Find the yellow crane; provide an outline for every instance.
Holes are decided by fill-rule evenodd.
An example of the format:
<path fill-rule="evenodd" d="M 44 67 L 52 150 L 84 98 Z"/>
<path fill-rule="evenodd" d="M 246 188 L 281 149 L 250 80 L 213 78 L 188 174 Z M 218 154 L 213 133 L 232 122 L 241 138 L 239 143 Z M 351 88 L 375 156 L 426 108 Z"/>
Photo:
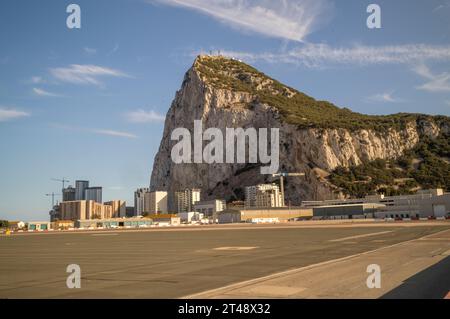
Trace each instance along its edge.
<path fill-rule="evenodd" d="M 300 173 L 290 172 L 292 173 L 284 172 L 279 172 L 281 173 L 272 174 L 272 177 L 279 177 L 280 179 L 280 187 L 281 199 L 281 203 L 282 207 L 285 207 L 285 202 L 284 183 L 284 178 L 287 177 L 300 177 L 305 176 L 305 173 Z"/>

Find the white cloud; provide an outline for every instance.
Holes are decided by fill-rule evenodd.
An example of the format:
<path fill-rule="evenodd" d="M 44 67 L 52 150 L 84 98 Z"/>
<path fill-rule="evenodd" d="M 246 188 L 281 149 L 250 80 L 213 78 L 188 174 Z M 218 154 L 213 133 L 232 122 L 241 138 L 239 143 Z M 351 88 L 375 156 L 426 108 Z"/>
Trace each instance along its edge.
<path fill-rule="evenodd" d="M 127 132 L 119 131 L 108 129 L 97 129 L 81 127 L 76 126 L 66 125 L 58 123 L 54 123 L 50 125 L 56 128 L 67 130 L 93 133 L 103 135 L 118 137 L 135 139 L 139 137 L 138 136 L 134 134 Z"/>
<path fill-rule="evenodd" d="M 95 130 L 90 130 L 94 133 L 96 133 L 98 134 L 112 136 L 117 137 L 132 138 L 134 139 L 139 137 L 131 133 L 119 131 L 111 130 L 97 129 L 93 129 Z"/>
<path fill-rule="evenodd" d="M 447 1 L 447 2 L 437 6 L 433 9 L 433 12 L 437 12 L 442 10 L 445 9 L 449 9 L 450 7 L 450 1 Z"/>
<path fill-rule="evenodd" d="M 85 53 L 89 55 L 93 55 L 97 53 L 97 49 L 93 48 L 85 47 L 83 49 Z"/>
<path fill-rule="evenodd" d="M 30 116 L 30 113 L 14 109 L 0 107 L 0 122 L 3 122 L 19 118 Z"/>
<path fill-rule="evenodd" d="M 136 123 L 141 123 L 160 122 L 164 122 L 165 120 L 165 116 L 157 113 L 153 110 L 149 111 L 144 111 L 146 110 L 138 109 L 140 110 L 133 111 L 126 114 L 126 117 L 128 121 Z"/>
<path fill-rule="evenodd" d="M 30 80 L 30 83 L 35 84 L 40 84 L 45 82 L 43 78 L 39 76 L 32 76 Z"/>
<path fill-rule="evenodd" d="M 384 93 L 376 94 L 367 98 L 368 101 L 373 102 L 393 103 L 397 103 L 404 102 L 404 100 L 393 96 L 394 92 L 386 92 Z"/>
<path fill-rule="evenodd" d="M 408 64 L 417 63 L 420 61 L 450 61 L 450 45 L 445 46 L 418 44 L 383 46 L 375 46 L 355 45 L 351 47 L 332 47 L 326 44 L 306 44 L 285 52 L 271 52 L 255 53 L 230 51 L 222 50 L 221 54 L 250 62 L 260 61 L 272 63 L 286 63 L 316 68 L 339 65 L 360 65 L 358 66 L 389 64 Z"/>
<path fill-rule="evenodd" d="M 77 84 L 84 84 L 103 85 L 98 79 L 98 77 L 103 77 L 107 76 L 112 77 L 130 77 L 121 71 L 115 69 L 109 68 L 93 65 L 85 65 L 73 64 L 67 67 L 55 68 L 50 69 L 50 73 L 58 80 L 70 83 Z"/>
<path fill-rule="evenodd" d="M 35 94 L 39 96 L 52 97 L 61 97 L 61 95 L 54 93 L 46 91 L 42 89 L 37 88 L 33 88 L 32 90 Z"/>
<path fill-rule="evenodd" d="M 446 105 L 450 106 L 450 100 L 446 100 L 445 103 Z"/>
<path fill-rule="evenodd" d="M 427 66 L 423 64 L 419 64 L 412 70 L 416 73 L 428 81 L 422 85 L 417 87 L 417 89 L 424 90 L 430 92 L 450 92 L 450 72 L 444 72 L 440 74 L 434 74 Z"/>
<path fill-rule="evenodd" d="M 213 17 L 224 23 L 243 30 L 256 32 L 267 36 L 296 41 L 304 41 L 305 37 L 317 28 L 319 23 L 323 23 L 326 19 L 326 15 L 332 7 L 332 3 L 327 0 L 284 0 L 280 1 L 266 0 L 153 0 L 148 2 L 156 2 L 169 5 L 191 9 Z"/>

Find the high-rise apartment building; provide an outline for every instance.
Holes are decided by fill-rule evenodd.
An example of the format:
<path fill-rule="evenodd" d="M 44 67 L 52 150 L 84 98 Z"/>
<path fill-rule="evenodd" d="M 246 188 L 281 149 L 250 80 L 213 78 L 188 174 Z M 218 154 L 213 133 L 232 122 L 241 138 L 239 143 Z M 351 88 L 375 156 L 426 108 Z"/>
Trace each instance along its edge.
<path fill-rule="evenodd" d="M 100 219 L 105 219 L 114 217 L 112 211 L 113 207 L 108 205 L 104 205 L 96 202 L 92 200 L 86 201 L 85 199 L 80 201 L 76 201 L 64 202 L 60 203 L 60 212 L 61 220 L 71 220 L 75 221 L 79 220 Z"/>
<path fill-rule="evenodd" d="M 280 192 L 278 184 L 260 184 L 260 185 L 245 187 L 245 207 L 283 207 L 282 200 L 282 196 Z"/>
<path fill-rule="evenodd" d="M 177 213 L 190 212 L 194 211 L 194 204 L 200 201 L 200 196 L 201 190 L 199 189 L 186 189 L 179 191 L 175 192 L 175 201 Z"/>
<path fill-rule="evenodd" d="M 91 200 L 92 200 L 98 203 L 102 203 L 102 187 L 89 187 L 85 189 L 85 192 L 84 199 L 88 201 Z"/>
<path fill-rule="evenodd" d="M 148 213 L 151 214 L 167 214 L 168 212 L 168 193 L 165 191 L 155 191 L 144 195 L 149 197 L 149 209 Z"/>
<path fill-rule="evenodd" d="M 140 188 L 135 191 L 134 198 L 135 216 L 139 216 L 149 212 L 150 208 L 150 192 L 149 188 Z"/>
<path fill-rule="evenodd" d="M 62 200 L 63 202 L 68 201 L 75 201 L 76 199 L 76 189 L 71 186 L 67 186 L 69 187 L 63 189 L 63 196 Z"/>
<path fill-rule="evenodd" d="M 112 218 L 119 218 L 126 217 L 126 202 L 121 200 L 112 200 L 114 201 L 105 202 L 104 205 L 107 205 L 112 207 Z"/>
<path fill-rule="evenodd" d="M 85 198 L 85 189 L 89 187 L 89 181 L 87 181 L 77 180 L 75 183 L 75 200 L 77 201 L 86 199 Z"/>

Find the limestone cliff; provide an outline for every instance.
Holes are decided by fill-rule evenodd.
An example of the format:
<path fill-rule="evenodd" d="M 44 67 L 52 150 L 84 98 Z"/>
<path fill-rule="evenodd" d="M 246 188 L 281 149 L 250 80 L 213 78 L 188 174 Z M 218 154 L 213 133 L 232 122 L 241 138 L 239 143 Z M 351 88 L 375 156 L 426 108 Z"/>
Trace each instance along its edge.
<path fill-rule="evenodd" d="M 289 178 L 286 182 L 286 203 L 299 204 L 300 200 L 326 199 L 342 195 L 325 178 L 329 172 L 339 166 L 357 165 L 365 161 L 399 157 L 407 150 L 413 147 L 425 136 L 433 138 L 444 132 L 450 132 L 448 118 L 411 114 L 400 114 L 389 116 L 369 116 L 352 112 L 347 109 L 341 109 L 327 102 L 317 101 L 268 77 L 242 62 L 222 57 L 199 56 L 186 74 L 180 90 L 176 94 L 175 98 L 167 114 L 162 141 L 154 162 L 150 186 L 152 190 L 166 190 L 170 192 L 187 187 L 197 187 L 202 189 L 202 199 L 213 198 L 235 199 L 243 197 L 243 187 L 273 180 L 269 176 L 260 174 L 258 165 L 242 164 L 174 164 L 171 159 L 171 149 L 176 142 L 171 140 L 171 133 L 175 128 L 182 127 L 193 130 L 194 120 L 202 120 L 204 130 L 210 127 L 220 128 L 224 132 L 226 127 L 280 128 L 280 170 L 288 172 L 306 172 L 305 178 Z"/>

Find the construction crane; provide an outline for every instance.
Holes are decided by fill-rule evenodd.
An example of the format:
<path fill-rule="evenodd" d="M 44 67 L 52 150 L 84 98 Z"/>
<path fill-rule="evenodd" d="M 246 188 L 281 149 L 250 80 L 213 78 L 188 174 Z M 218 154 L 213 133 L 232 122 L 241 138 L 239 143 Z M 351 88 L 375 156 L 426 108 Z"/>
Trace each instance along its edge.
<path fill-rule="evenodd" d="M 45 196 L 50 197 L 52 197 L 52 209 L 53 209 L 55 205 L 54 206 L 55 202 L 55 196 L 60 196 L 59 194 L 55 194 L 53 191 L 52 193 L 46 194 L 45 195 Z"/>
<path fill-rule="evenodd" d="M 66 188 L 65 187 L 65 183 L 67 182 L 71 182 L 68 180 L 67 181 L 64 177 L 61 179 L 52 178 L 51 180 L 61 182 L 62 184 L 62 189 Z"/>
<path fill-rule="evenodd" d="M 280 179 L 280 184 L 281 202 L 281 206 L 283 207 L 285 206 L 285 202 L 284 183 L 284 178 L 287 177 L 300 177 L 305 176 L 305 173 L 292 173 L 282 172 L 280 173 L 272 174 L 272 177 L 279 177 Z"/>

